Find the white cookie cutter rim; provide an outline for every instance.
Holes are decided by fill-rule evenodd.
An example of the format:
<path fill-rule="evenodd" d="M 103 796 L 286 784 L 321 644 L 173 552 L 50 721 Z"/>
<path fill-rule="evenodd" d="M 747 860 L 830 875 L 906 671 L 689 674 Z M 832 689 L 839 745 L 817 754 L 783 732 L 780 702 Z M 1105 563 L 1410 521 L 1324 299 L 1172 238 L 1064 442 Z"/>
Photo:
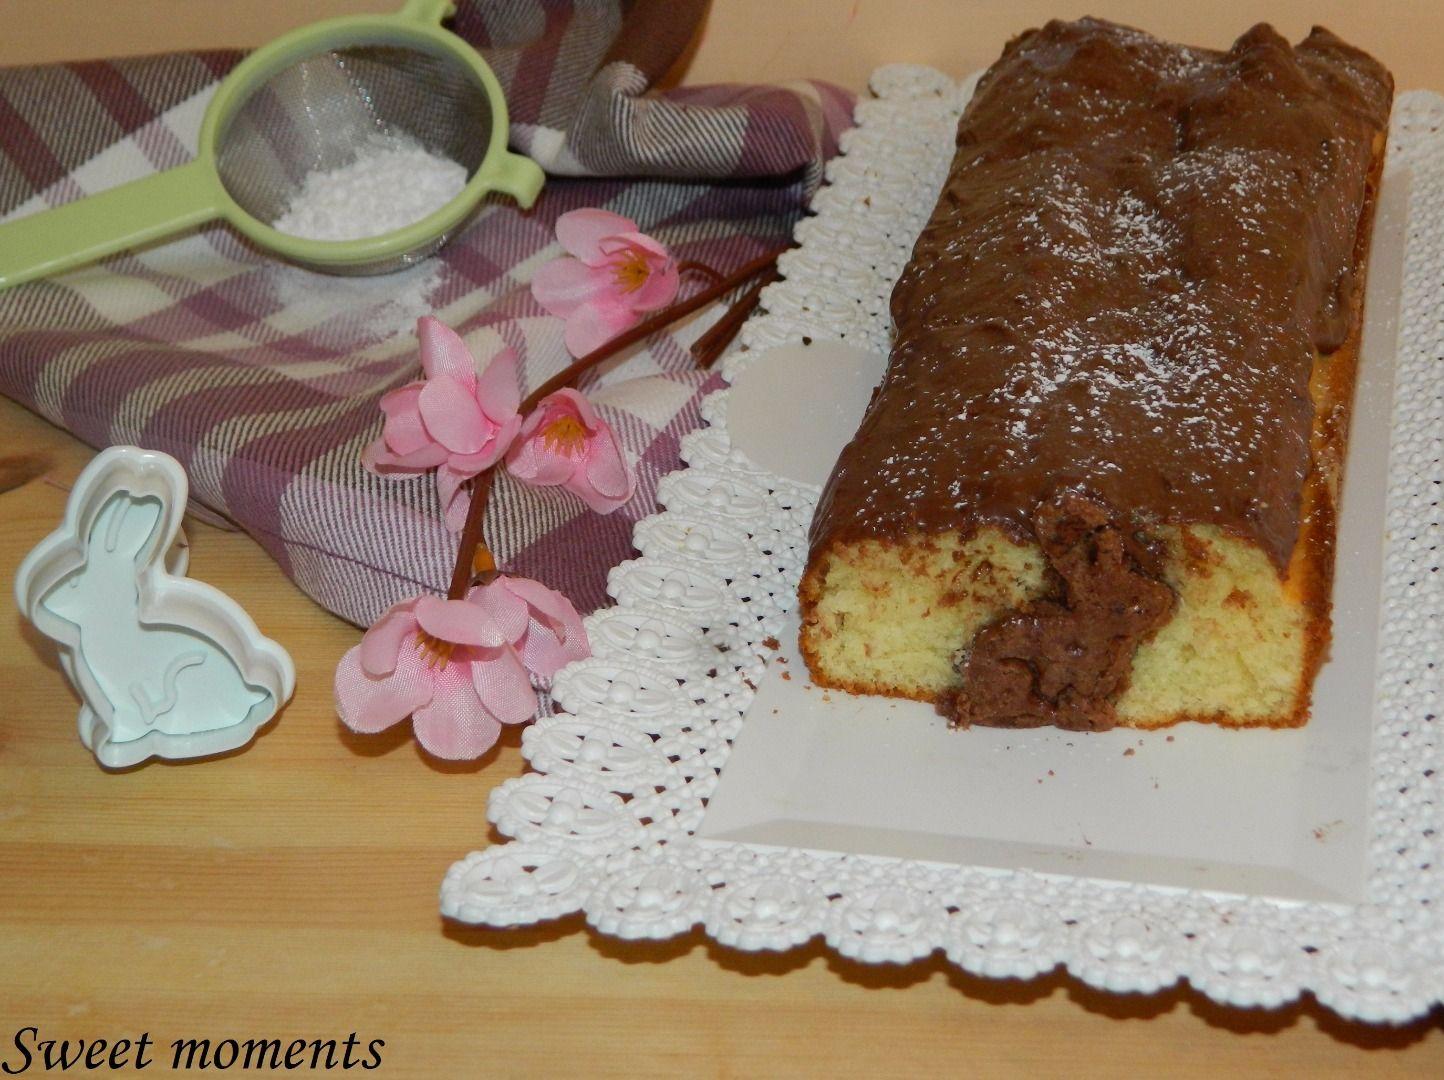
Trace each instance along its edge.
<path fill-rule="evenodd" d="M 181 526 L 188 495 L 188 477 L 179 462 L 169 455 L 132 446 L 113 446 L 99 453 L 79 475 L 67 501 L 63 522 L 25 557 L 15 577 L 15 595 L 18 608 L 39 631 L 58 645 L 60 666 L 83 700 L 77 721 L 81 740 L 105 768 L 125 768 L 153 758 L 177 760 L 214 756 L 247 744 L 275 717 L 294 692 L 296 668 L 287 650 L 261 632 L 247 612 L 233 599 L 211 585 L 184 576 L 189 566 L 189 549 Z M 135 740 L 113 741 L 108 699 L 85 664 L 76 662 L 80 646 L 80 628 L 45 608 L 41 601 L 64 577 L 85 564 L 87 537 L 100 511 L 116 493 L 159 499 L 162 513 L 146 545 L 149 552 L 137 574 L 141 620 L 183 626 L 211 639 L 235 661 L 244 681 L 267 692 L 275 706 L 259 718 L 247 718 L 225 727 L 182 735 L 154 730 Z"/>

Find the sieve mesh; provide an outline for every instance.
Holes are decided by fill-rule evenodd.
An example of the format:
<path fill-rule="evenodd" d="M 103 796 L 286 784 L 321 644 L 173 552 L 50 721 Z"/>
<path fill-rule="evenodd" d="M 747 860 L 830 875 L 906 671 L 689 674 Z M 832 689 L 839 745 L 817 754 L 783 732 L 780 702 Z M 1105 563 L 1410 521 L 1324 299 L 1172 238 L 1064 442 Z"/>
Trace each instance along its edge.
<path fill-rule="evenodd" d="M 270 224 L 284 212 L 309 172 L 346 166 L 373 135 L 410 136 L 431 152 L 441 154 L 461 164 L 470 178 L 480 166 L 491 136 L 492 114 L 485 90 L 472 71 L 448 54 L 393 44 L 361 44 L 329 50 L 292 63 L 264 81 L 218 130 L 216 163 L 221 181 L 238 206 L 253 217 Z M 377 273 L 407 265 L 434 251 L 448 237 L 439 235 L 418 248 L 378 264 L 346 268 L 327 266 L 332 272 Z"/>

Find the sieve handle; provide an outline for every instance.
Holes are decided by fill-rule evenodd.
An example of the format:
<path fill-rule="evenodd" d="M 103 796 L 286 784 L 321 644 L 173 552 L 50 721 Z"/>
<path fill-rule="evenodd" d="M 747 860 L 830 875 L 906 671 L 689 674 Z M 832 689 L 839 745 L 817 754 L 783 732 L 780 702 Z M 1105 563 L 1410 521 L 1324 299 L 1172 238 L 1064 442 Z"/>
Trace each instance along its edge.
<path fill-rule="evenodd" d="M 220 210 L 219 184 L 209 163 L 197 161 L 60 206 L 0 225 L 0 289 L 55 274 L 219 217 Z"/>
<path fill-rule="evenodd" d="M 408 0 L 398 13 L 398 17 L 426 24 L 438 24 L 448 17 L 455 14 L 456 8 L 454 0 Z"/>
<path fill-rule="evenodd" d="M 545 173 L 535 162 L 525 156 L 509 152 L 503 152 L 497 156 L 494 162 L 489 159 L 483 162 L 481 173 L 489 187 L 513 197 L 522 209 L 528 209 L 533 205 L 545 181 Z"/>

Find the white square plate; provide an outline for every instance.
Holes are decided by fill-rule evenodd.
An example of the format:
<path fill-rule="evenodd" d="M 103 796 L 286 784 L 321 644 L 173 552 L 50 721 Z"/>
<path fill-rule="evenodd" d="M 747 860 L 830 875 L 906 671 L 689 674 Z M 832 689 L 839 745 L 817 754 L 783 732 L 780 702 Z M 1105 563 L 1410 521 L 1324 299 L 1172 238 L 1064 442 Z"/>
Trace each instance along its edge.
<path fill-rule="evenodd" d="M 1397 1023 L 1444 1001 L 1444 741 L 1436 736 L 1444 620 L 1444 574 L 1439 573 L 1441 450 L 1444 416 L 1436 359 L 1444 354 L 1444 97 L 1417 91 L 1396 100 L 1377 262 L 1371 272 L 1370 324 L 1343 510 L 1334 657 L 1317 686 L 1315 719 L 1301 732 L 1231 732 L 1185 725 L 1164 733 L 948 732 L 926 709 L 805 689 L 789 636 L 814 499 L 888 349 L 888 297 L 948 168 L 957 118 L 970 90 L 925 67 L 882 68 L 798 237 L 724 372 L 732 388 L 704 402 L 705 426 L 683 439 L 684 468 L 659 485 L 662 512 L 637 524 L 638 557 L 614 568 L 608 584 L 618 603 L 587 618 L 593 656 L 561 671 L 552 690 L 559 711 L 522 733 L 532 771 L 493 790 L 488 815 L 508 841 L 465 856 L 445 876 L 440 905 L 448 918 L 510 926 L 581 911 L 598 931 L 626 938 L 664 938 L 699 927 L 719 943 L 742 949 L 789 949 L 819 935 L 838 953 L 867 962 L 908 962 L 941 950 L 957 966 L 990 977 L 1029 977 L 1061 965 L 1092 986 L 1149 993 L 1184 978 L 1217 1001 L 1275 1007 L 1307 991 L 1341 1015 Z M 1401 165 L 1412 173 L 1402 287 L 1388 237 Z M 778 357 L 840 341 L 852 347 L 822 378 Z M 1400 298 L 1391 449 L 1386 315 Z M 754 368 L 799 384 L 750 383 Z M 755 392 L 774 400 L 759 412 L 746 403 Z M 753 440 L 757 426 L 782 436 Z"/>

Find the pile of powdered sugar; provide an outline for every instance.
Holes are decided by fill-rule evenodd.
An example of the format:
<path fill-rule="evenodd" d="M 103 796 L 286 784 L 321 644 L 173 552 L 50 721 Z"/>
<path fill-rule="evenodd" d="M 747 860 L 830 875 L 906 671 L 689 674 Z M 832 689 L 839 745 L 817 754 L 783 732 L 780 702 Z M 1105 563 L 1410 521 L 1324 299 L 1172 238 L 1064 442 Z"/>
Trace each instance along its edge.
<path fill-rule="evenodd" d="M 272 224 L 279 231 L 304 239 L 336 241 L 370 238 L 411 225 L 444 206 L 461 192 L 467 181 L 467 169 L 452 159 L 430 152 L 409 136 L 373 134 L 348 165 L 309 173 L 283 213 Z"/>

